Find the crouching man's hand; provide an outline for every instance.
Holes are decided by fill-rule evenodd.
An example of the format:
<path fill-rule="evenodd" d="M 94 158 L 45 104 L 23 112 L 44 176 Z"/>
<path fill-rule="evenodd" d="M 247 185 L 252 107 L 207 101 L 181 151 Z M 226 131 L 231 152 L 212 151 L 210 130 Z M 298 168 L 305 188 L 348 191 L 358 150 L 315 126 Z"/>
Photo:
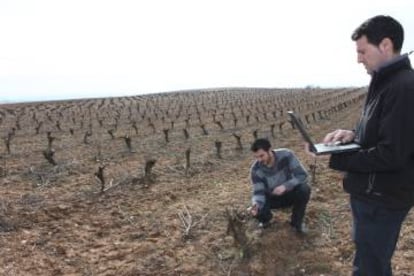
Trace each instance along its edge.
<path fill-rule="evenodd" d="M 254 217 L 258 215 L 259 209 L 258 205 L 256 204 L 254 204 L 254 205 L 248 208 L 248 210 L 253 217 L 254 215 Z"/>
<path fill-rule="evenodd" d="M 284 185 L 279 185 L 281 186 L 277 186 L 274 190 L 273 188 L 272 194 L 277 195 L 281 195 L 286 192 L 286 186 Z"/>

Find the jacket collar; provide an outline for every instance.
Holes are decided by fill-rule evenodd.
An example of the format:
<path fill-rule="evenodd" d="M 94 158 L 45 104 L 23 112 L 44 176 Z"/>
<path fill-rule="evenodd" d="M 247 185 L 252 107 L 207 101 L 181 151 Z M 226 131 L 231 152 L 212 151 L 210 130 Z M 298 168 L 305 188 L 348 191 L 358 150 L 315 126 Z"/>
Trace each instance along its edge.
<path fill-rule="evenodd" d="M 411 64 L 407 54 L 403 54 L 392 59 L 379 67 L 374 73 L 378 77 L 382 78 L 401 70 L 407 69 L 411 69 Z"/>

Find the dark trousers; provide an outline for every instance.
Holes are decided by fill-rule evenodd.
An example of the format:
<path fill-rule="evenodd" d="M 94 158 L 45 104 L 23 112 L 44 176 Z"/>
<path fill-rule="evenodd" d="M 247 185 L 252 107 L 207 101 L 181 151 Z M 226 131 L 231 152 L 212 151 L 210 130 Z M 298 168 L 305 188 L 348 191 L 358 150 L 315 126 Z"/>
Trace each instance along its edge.
<path fill-rule="evenodd" d="M 396 210 L 390 209 L 370 203 L 359 200 L 351 197 L 351 206 L 353 218 L 353 239 L 355 243 L 356 249 L 354 260 L 353 276 L 392 276 L 391 261 L 399 235 L 402 223 L 409 212 L 410 208 Z"/>
<path fill-rule="evenodd" d="M 296 186 L 293 190 L 286 192 L 280 196 L 274 195 L 266 195 L 266 201 L 263 207 L 259 211 L 257 218 L 259 222 L 265 223 L 271 220 L 272 216 L 271 210 L 281 208 L 292 207 L 291 221 L 291 225 L 297 227 L 301 225 L 304 217 L 307 204 L 309 200 L 311 190 L 308 184 L 303 183 Z"/>

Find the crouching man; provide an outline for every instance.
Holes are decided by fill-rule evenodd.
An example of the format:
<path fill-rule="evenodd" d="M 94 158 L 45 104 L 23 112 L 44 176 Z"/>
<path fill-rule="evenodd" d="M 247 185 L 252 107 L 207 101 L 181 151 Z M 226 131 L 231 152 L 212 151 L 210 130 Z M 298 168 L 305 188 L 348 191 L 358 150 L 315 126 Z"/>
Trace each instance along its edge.
<path fill-rule="evenodd" d="M 266 139 L 261 138 L 254 141 L 254 143 L 250 146 L 256 160 L 253 164 L 251 168 L 250 174 L 252 186 L 252 206 L 250 210 L 251 214 L 259 221 L 259 226 L 265 228 L 269 225 L 272 218 L 272 209 L 292 207 L 292 211 L 290 225 L 300 234 L 305 234 L 307 229 L 304 223 L 305 210 L 310 197 L 311 189 L 307 182 L 308 178 L 308 174 L 300 162 L 291 150 L 283 148 L 272 150 L 270 142 Z"/>

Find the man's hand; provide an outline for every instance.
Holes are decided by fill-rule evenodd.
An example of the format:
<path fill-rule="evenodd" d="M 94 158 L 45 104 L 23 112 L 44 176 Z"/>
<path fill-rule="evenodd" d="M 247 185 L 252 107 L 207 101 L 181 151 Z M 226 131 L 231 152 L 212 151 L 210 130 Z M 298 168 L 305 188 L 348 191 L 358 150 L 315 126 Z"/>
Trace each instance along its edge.
<path fill-rule="evenodd" d="M 272 194 L 277 195 L 282 195 L 284 192 L 285 194 L 286 188 L 284 185 L 281 185 L 277 187 L 272 191 Z"/>
<path fill-rule="evenodd" d="M 257 216 L 259 209 L 257 204 L 252 205 L 254 206 L 249 207 L 248 211 L 249 210 L 251 214 L 251 215 L 255 217 L 256 216 Z"/>
<path fill-rule="evenodd" d="M 355 133 L 353 131 L 347 130 L 338 129 L 334 131 L 329 133 L 324 137 L 323 142 L 323 143 L 327 144 L 331 144 L 340 141 L 338 142 L 344 143 L 348 143 L 353 141 L 355 137 Z"/>

